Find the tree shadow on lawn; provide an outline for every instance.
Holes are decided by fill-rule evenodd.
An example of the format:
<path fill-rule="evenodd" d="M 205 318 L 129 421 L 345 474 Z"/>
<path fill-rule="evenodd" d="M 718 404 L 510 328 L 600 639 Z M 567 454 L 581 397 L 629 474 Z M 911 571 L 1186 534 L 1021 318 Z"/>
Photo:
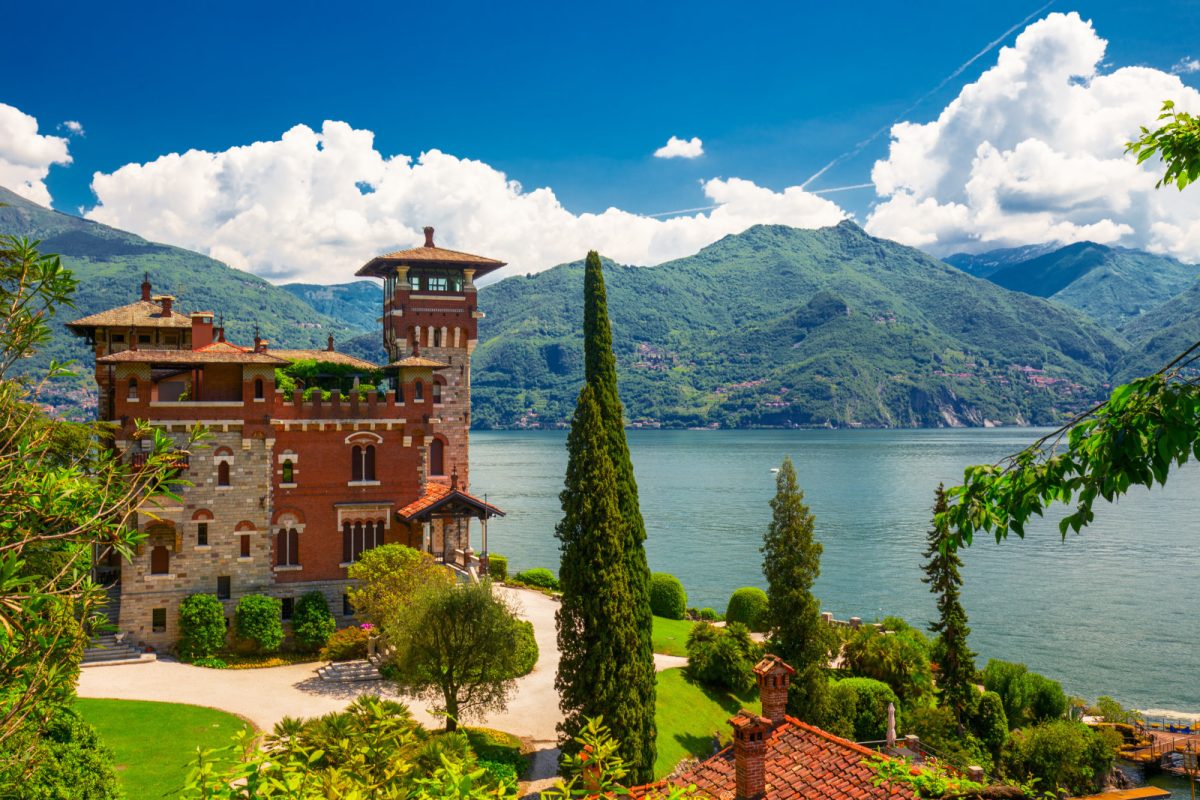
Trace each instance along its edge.
<path fill-rule="evenodd" d="M 759 700 L 757 690 L 753 687 L 738 695 L 730 690 L 701 683 L 692 678 L 685 669 L 682 674 L 685 682 L 703 693 L 707 698 L 715 703 L 732 716 L 744 708 L 752 709 Z"/>

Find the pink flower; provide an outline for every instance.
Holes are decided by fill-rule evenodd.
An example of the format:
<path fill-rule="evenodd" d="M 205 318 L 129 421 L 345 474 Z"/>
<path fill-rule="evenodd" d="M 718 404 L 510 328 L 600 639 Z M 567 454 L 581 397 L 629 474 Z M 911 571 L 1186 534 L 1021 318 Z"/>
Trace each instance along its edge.
<path fill-rule="evenodd" d="M 362 630 L 367 631 L 372 630 L 374 626 L 370 623 L 363 623 L 359 626 Z"/>

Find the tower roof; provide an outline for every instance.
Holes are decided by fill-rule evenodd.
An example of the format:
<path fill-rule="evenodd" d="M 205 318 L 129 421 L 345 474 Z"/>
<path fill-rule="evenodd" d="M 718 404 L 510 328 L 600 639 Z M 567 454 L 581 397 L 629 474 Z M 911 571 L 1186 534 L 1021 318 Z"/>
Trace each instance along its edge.
<path fill-rule="evenodd" d="M 369 261 L 356 272 L 356 276 L 375 277 L 384 278 L 401 266 L 435 267 L 440 266 L 473 269 L 478 277 L 505 266 L 505 262 L 485 257 L 435 246 L 433 239 L 434 228 L 426 227 L 425 232 L 426 240 L 423 246 L 388 253 L 377 256 Z"/>
<path fill-rule="evenodd" d="M 173 310 L 169 313 L 164 313 L 161 304 L 146 300 L 134 302 L 127 305 L 99 312 L 68 323 L 67 327 L 77 334 L 82 334 L 91 329 L 102 327 L 139 327 L 191 328 L 191 321 L 189 316 Z"/>

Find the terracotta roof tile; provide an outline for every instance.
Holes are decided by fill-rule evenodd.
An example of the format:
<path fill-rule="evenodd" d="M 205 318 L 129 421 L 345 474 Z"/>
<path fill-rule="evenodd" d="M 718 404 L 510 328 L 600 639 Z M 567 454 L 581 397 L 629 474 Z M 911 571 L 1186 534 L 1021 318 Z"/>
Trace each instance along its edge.
<path fill-rule="evenodd" d="M 427 230 L 427 241 L 425 246 L 395 251 L 378 256 L 369 261 L 354 274 L 358 276 L 386 277 L 399 265 L 433 266 L 441 264 L 465 268 L 472 268 L 476 270 L 476 275 L 480 276 L 506 265 L 505 262 L 468 253 L 432 246 L 432 232 Z"/>
<path fill-rule="evenodd" d="M 874 786 L 875 772 L 864 762 L 877 755 L 874 751 L 789 717 L 769 734 L 766 744 L 766 788 L 764 800 L 870 800 L 874 798 L 895 798 L 899 800 L 916 800 L 916 795 L 906 786 Z M 737 793 L 734 749 L 730 747 L 667 780 L 678 786 L 696 785 L 701 793 L 717 800 L 732 800 Z"/>
<path fill-rule="evenodd" d="M 413 356 L 409 356 L 389 364 L 388 367 L 415 368 L 444 369 L 450 365 L 430 359 L 419 356 Z"/>
<path fill-rule="evenodd" d="M 99 327 L 150 327 L 191 328 L 191 321 L 189 316 L 174 310 L 170 316 L 163 316 L 161 305 L 148 301 L 137 302 L 93 314 L 66 324 L 71 329 L 83 329 Z"/>
<path fill-rule="evenodd" d="M 494 506 L 458 489 L 454 489 L 438 483 L 429 482 L 423 496 L 403 507 L 397 513 L 401 519 L 407 521 L 424 512 L 432 510 L 441 505 L 452 501 L 457 500 L 481 510 L 486 510 L 489 516 L 504 516 L 504 512 Z"/>
<path fill-rule="evenodd" d="M 222 348 L 215 350 L 206 348 L 198 350 L 127 350 L 98 358 L 96 363 L 107 364 L 130 363 L 175 364 L 236 363 L 245 364 L 260 364 L 284 367 L 288 362 L 267 353 L 256 353 L 240 349 L 232 350 Z"/>
<path fill-rule="evenodd" d="M 342 365 L 358 368 L 364 370 L 375 370 L 380 369 L 379 365 L 344 353 L 322 349 L 270 349 L 270 354 L 289 361 L 309 360 Z"/>

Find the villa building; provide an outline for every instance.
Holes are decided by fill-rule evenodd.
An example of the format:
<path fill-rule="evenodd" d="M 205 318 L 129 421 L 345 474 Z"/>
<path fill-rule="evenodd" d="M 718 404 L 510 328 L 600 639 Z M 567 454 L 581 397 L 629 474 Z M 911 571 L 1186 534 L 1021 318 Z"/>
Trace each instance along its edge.
<path fill-rule="evenodd" d="M 274 350 L 259 337 L 248 347 L 228 341 L 213 311 L 180 312 L 172 295 L 153 295 L 148 276 L 138 301 L 69 323 L 70 329 L 94 345 L 100 418 L 115 423 L 115 445 L 136 467 L 150 444 L 134 440 L 135 420 L 147 421 L 184 447 L 196 425 L 209 432 L 202 445 L 180 455 L 181 475 L 189 481 L 177 502 L 153 497 L 138 513 L 138 528 L 147 536 L 131 562 L 111 559 L 97 566 L 100 577 L 119 586 L 118 630 L 133 642 L 165 649 L 177 641 L 179 601 L 194 593 L 213 593 L 223 601 L 229 618 L 239 597 L 256 592 L 281 598 L 286 619 L 297 597 L 314 589 L 324 593 L 334 614 L 349 617 L 347 568 L 368 548 L 395 542 L 422 549 L 466 571 L 487 569 L 487 519 L 503 513 L 469 493 L 470 365 L 477 338 L 476 278 L 503 266 L 502 262 L 434 246 L 432 228 L 426 228 L 424 246 L 377 256 L 355 273 L 384 280 L 382 333 L 390 364 L 376 365 L 334 350 L 332 336 L 326 350 Z M 338 377 L 385 374 L 386 391 L 340 385 L 299 387 L 287 394 L 276 389 L 276 373 L 301 360 L 334 366 Z M 472 548 L 471 519 L 480 520 L 480 554 Z"/>

